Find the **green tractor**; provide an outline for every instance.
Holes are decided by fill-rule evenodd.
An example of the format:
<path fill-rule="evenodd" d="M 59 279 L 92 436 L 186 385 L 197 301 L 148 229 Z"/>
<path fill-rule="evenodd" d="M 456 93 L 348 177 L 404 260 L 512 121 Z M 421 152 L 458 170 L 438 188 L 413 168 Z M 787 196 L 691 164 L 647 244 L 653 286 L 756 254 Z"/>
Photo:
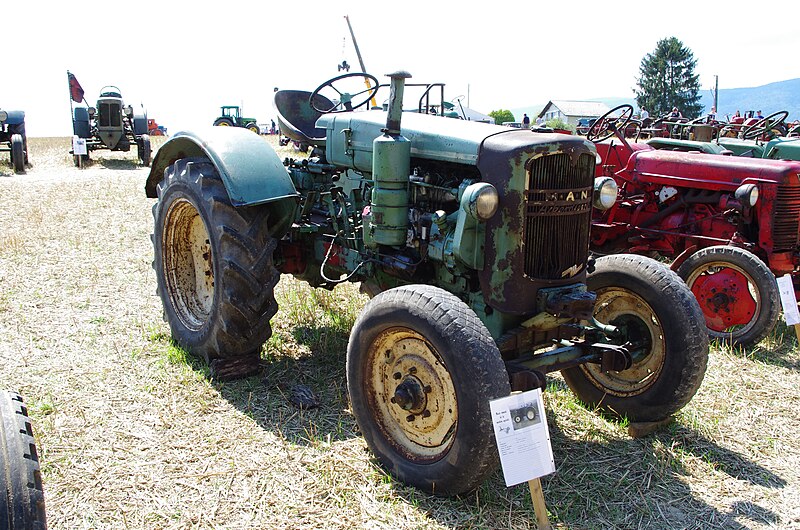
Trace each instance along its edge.
<path fill-rule="evenodd" d="M 215 126 L 234 127 L 241 127 L 249 130 L 257 134 L 260 134 L 260 129 L 255 118 L 246 118 L 240 116 L 240 106 L 221 106 L 221 116 L 216 119 L 213 124 Z"/>
<path fill-rule="evenodd" d="M 708 340 L 701 309 L 684 282 L 664 265 L 644 256 L 619 255 L 590 259 L 589 242 L 592 208 L 611 208 L 617 196 L 613 179 L 594 177 L 597 153 L 593 144 L 578 136 L 550 134 L 401 111 L 407 72 L 392 73 L 388 109 L 363 110 L 380 86 L 374 76 L 349 73 L 329 80 L 312 91 L 277 91 L 274 96 L 283 134 L 313 147 L 307 158 L 282 160 L 269 144 L 237 128 L 178 133 L 160 148 L 145 186 L 147 196 L 158 199 L 154 207 L 154 265 L 160 297 L 174 340 L 210 364 L 214 378 L 254 374 L 277 307 L 274 290 L 281 273 L 291 274 L 316 287 L 330 289 L 343 282 L 358 282 L 371 298 L 351 330 L 345 371 L 352 411 L 367 443 L 382 464 L 402 481 L 438 495 L 462 494 L 476 487 L 499 465 L 488 401 L 521 390 L 545 386 L 546 374 L 559 370 L 570 387 L 587 406 L 640 423 L 664 420 L 688 403 L 701 384 L 707 364 Z"/>

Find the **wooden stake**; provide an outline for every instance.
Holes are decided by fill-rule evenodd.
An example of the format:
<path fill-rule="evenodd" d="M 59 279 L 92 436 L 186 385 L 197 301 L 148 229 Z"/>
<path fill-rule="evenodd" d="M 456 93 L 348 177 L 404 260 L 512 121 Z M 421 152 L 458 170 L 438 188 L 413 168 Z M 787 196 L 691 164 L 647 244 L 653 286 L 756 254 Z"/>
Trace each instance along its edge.
<path fill-rule="evenodd" d="M 537 528 L 540 530 L 551 530 L 551 526 L 548 519 L 547 510 L 539 477 L 528 481 L 528 483 L 533 504 L 537 520 Z"/>
<path fill-rule="evenodd" d="M 796 333 L 796 336 L 798 340 L 799 345 L 800 343 L 800 324 L 794 324 L 794 328 Z"/>

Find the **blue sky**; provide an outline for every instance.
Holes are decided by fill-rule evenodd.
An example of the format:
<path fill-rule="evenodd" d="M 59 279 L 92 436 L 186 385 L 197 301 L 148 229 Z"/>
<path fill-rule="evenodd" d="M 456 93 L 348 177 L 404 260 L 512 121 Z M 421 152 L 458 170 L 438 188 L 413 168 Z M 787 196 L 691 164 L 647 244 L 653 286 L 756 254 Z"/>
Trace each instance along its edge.
<path fill-rule="evenodd" d="M 339 2 L 308 0 L 301 2 L 242 1 L 206 2 L 175 0 L 124 2 L 29 1 L 4 3 L 3 14 L 6 49 L 0 107 L 25 110 L 29 136 L 64 136 L 72 134 L 66 71 L 74 72 L 92 102 L 103 85 L 118 85 L 127 103 L 144 105 L 150 116 L 173 132 L 210 125 L 223 104 L 243 105 L 246 114 L 266 123 L 274 114 L 270 100 L 274 87 L 310 90 L 339 73 L 335 66 L 345 58 L 354 67 L 358 63 L 343 15 L 349 15 L 367 70 L 381 79 L 384 74 L 401 69 L 411 72 L 414 82 L 445 82 L 447 98 L 467 96 L 471 107 L 481 112 L 530 106 L 556 99 L 631 97 L 642 58 L 654 50 L 659 39 L 675 36 L 694 52 L 703 91 L 712 87 L 717 74 L 720 88 L 750 87 L 800 77 L 800 62 L 795 58 L 800 46 L 800 35 L 789 22 L 800 16 L 800 1 L 772 0 L 767 10 L 752 2 L 753 14 L 719 3 L 677 0 L 665 3 L 627 1 L 518 2 L 513 1 L 485 3 L 405 1 L 401 3 L 353 1 Z"/>

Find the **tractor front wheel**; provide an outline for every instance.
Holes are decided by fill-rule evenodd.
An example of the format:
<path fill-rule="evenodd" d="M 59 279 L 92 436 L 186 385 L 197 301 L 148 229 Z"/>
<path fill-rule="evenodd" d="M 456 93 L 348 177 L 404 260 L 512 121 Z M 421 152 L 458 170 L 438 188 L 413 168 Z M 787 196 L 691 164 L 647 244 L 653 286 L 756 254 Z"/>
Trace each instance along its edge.
<path fill-rule="evenodd" d="M 688 288 L 674 272 L 653 259 L 636 255 L 613 255 L 597 259 L 594 272 L 588 276 L 587 287 L 597 294 L 594 317 L 600 323 L 617 327 L 618 333 L 608 335 L 613 343 L 626 346 L 631 354 L 632 366 L 622 371 L 603 371 L 600 364 L 588 363 L 562 371 L 565 380 L 578 397 L 588 405 L 636 422 L 660 421 L 667 418 L 691 400 L 703 380 L 708 358 L 708 336 L 704 329 L 700 307 Z"/>
<path fill-rule="evenodd" d="M 151 143 L 149 135 L 141 135 L 138 145 L 138 155 L 140 160 L 145 167 L 149 167 L 151 162 Z"/>
<path fill-rule="evenodd" d="M 497 467 L 498 459 L 488 401 L 510 394 L 508 375 L 498 349 L 488 331 L 472 310 L 457 297 L 439 288 L 425 285 L 409 285 L 382 292 L 369 302 L 353 327 L 348 344 L 347 363 L 348 388 L 353 412 L 366 442 L 383 466 L 405 483 L 439 495 L 455 495 L 474 489 Z"/>
<path fill-rule="evenodd" d="M 260 129 L 256 123 L 252 122 L 246 125 L 247 129 L 256 134 L 260 134 Z"/>
<path fill-rule="evenodd" d="M 257 368 L 261 347 L 271 334 L 270 319 L 278 310 L 273 290 L 280 276 L 273 264 L 273 252 L 277 243 L 268 230 L 268 210 L 262 207 L 233 207 L 216 169 L 206 158 L 180 159 L 166 170 L 164 180 L 157 186 L 158 200 L 153 210 L 155 221 L 153 240 L 155 255 L 154 264 L 159 292 L 174 339 L 181 345 L 219 369 L 218 378 L 232 378 L 247 375 Z"/>
<path fill-rule="evenodd" d="M 15 173 L 25 173 L 25 164 L 26 160 L 23 137 L 18 134 L 13 134 L 11 137 L 11 160 Z"/>
<path fill-rule="evenodd" d="M 697 299 L 703 312 L 710 337 L 731 345 L 752 346 L 762 340 L 776 325 L 781 309 L 779 291 L 774 275 L 759 258 L 747 250 L 730 246 L 715 246 L 702 249 L 693 254 L 682 263 L 677 272 L 689 287 Z"/>

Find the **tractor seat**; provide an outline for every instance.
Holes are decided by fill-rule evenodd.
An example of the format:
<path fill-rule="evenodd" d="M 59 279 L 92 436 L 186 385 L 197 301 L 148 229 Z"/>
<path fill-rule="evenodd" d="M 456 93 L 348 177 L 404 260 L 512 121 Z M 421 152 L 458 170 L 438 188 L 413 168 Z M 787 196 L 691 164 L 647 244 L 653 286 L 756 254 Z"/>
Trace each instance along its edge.
<path fill-rule="evenodd" d="M 316 127 L 316 122 L 323 113 L 312 108 L 309 101 L 312 92 L 296 90 L 281 90 L 274 93 L 274 106 L 277 112 L 277 119 L 282 134 L 297 142 L 305 143 L 319 147 L 324 147 L 326 139 L 326 129 Z M 318 94 L 315 98 L 315 102 L 319 108 L 333 108 L 333 103 L 327 98 Z"/>

